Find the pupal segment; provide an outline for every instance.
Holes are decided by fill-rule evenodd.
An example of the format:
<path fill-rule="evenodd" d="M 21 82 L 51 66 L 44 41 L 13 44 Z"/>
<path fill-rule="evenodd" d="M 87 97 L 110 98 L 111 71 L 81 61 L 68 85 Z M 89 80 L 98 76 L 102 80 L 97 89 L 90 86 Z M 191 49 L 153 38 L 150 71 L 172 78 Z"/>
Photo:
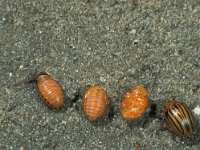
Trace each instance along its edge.
<path fill-rule="evenodd" d="M 124 120 L 129 121 L 137 120 L 141 118 L 146 111 L 148 106 L 148 94 L 145 88 L 140 86 L 136 86 L 131 88 L 130 92 L 127 92 L 124 97 L 124 98 L 121 103 L 120 108 L 121 115 Z"/>
<path fill-rule="evenodd" d="M 49 75 L 45 73 L 41 73 L 36 79 L 37 83 L 38 92 L 44 102 L 51 107 L 57 109 L 61 108 L 64 104 L 64 100 L 65 98 L 63 90 L 59 84 Z"/>
<path fill-rule="evenodd" d="M 108 108 L 109 101 L 108 97 L 106 93 L 102 87 L 98 85 L 94 86 L 93 86 L 86 90 L 86 91 L 83 98 L 82 103 L 83 110 L 85 114 L 85 115 L 91 123 L 92 122 L 96 121 L 97 119 L 102 117 L 106 112 Z"/>

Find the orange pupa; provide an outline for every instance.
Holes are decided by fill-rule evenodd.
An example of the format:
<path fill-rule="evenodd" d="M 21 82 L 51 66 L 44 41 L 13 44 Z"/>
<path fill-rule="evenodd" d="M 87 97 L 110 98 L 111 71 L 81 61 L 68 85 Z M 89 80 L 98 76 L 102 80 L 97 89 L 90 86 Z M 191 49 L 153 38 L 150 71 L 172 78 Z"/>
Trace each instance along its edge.
<path fill-rule="evenodd" d="M 97 119 L 102 117 L 105 113 L 108 107 L 109 100 L 107 95 L 103 88 L 101 86 L 97 85 L 95 86 L 93 86 L 86 90 L 86 91 L 83 98 L 82 104 L 83 110 L 85 114 L 89 121 L 93 122 L 97 120 Z"/>
<path fill-rule="evenodd" d="M 40 75 L 36 78 L 37 84 L 38 92 L 44 102 L 49 106 L 53 108 L 57 109 L 61 108 L 64 104 L 64 99 L 65 99 L 63 90 L 59 84 L 49 75 L 46 73 L 40 73 Z"/>
<path fill-rule="evenodd" d="M 120 108 L 121 115 L 124 120 L 129 121 L 137 120 L 141 118 L 146 111 L 148 106 L 148 94 L 144 87 L 138 86 L 134 86 L 136 87 L 131 88 L 130 92 L 127 92 L 124 97 L 124 98 L 121 103 Z"/>

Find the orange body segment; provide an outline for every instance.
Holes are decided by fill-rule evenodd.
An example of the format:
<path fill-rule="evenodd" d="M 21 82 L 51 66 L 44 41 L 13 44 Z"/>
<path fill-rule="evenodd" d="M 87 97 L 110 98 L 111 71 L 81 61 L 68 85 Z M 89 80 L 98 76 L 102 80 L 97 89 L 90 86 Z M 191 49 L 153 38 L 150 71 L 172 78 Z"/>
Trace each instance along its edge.
<path fill-rule="evenodd" d="M 95 121 L 99 118 L 103 116 L 107 109 L 109 101 L 106 93 L 102 87 L 98 86 L 93 86 L 86 90 L 85 94 L 84 95 L 82 103 L 83 109 L 84 112 L 89 121 L 91 121 L 91 122 Z"/>
<path fill-rule="evenodd" d="M 126 93 L 123 100 L 122 101 L 120 107 L 121 115 L 124 120 L 129 121 L 136 120 L 142 117 L 142 116 L 145 112 L 148 106 L 148 94 L 144 87 L 136 86 L 129 91 L 131 92 Z"/>
<path fill-rule="evenodd" d="M 46 75 L 41 75 L 37 78 L 37 82 L 38 92 L 44 102 L 48 105 L 53 108 L 57 108 L 55 109 L 61 108 L 64 104 L 64 93 L 61 87 L 55 80 L 51 78 L 51 76 L 44 74 Z"/>

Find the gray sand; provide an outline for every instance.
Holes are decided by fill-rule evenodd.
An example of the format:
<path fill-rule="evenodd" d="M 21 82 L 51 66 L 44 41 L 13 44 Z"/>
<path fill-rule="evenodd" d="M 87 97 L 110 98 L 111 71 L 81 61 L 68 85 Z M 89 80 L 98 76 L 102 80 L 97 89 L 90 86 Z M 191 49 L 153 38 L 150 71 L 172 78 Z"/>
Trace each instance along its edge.
<path fill-rule="evenodd" d="M 44 0 L 40 2 L 33 0 L 0 0 L 0 98 L 0 149 L 16 149 L 25 150 L 54 149 L 59 150 L 74 149 L 105 149 L 109 150 L 120 149 L 126 150 L 130 149 L 159 150 L 196 150 L 200 147 L 199 136 L 192 140 L 173 137 L 169 130 L 161 131 L 162 121 L 156 118 L 150 118 L 143 127 L 139 122 L 130 127 L 121 119 L 118 108 L 124 93 L 134 85 L 141 85 L 146 87 L 149 93 L 149 98 L 157 104 L 161 110 L 164 102 L 169 99 L 174 98 L 186 103 L 192 110 L 196 107 L 200 107 L 200 0 L 165 0 L 161 1 L 155 0 L 106 0 Z M 83 114 L 80 105 L 81 97 L 71 107 L 58 111 L 52 110 L 43 103 L 37 93 L 36 85 L 25 83 L 37 73 L 45 70 L 62 85 L 69 102 L 76 97 L 78 90 L 83 91 L 90 85 L 100 84 L 105 88 L 110 97 L 114 110 L 114 118 L 97 126 L 89 123 Z M 198 121 L 200 116 L 196 115 Z"/>

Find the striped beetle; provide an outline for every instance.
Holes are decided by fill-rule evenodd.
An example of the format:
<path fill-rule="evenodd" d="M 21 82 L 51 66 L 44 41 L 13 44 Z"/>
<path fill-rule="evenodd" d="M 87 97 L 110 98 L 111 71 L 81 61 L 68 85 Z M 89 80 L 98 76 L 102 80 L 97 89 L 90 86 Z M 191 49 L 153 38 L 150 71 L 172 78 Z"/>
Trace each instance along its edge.
<path fill-rule="evenodd" d="M 195 126 L 196 122 L 194 117 L 192 113 L 186 105 L 178 101 L 174 100 L 171 100 L 167 102 L 166 103 L 164 106 L 164 112 L 165 120 L 166 120 L 168 125 L 176 135 L 181 136 L 187 137 L 191 137 L 195 128 Z"/>

